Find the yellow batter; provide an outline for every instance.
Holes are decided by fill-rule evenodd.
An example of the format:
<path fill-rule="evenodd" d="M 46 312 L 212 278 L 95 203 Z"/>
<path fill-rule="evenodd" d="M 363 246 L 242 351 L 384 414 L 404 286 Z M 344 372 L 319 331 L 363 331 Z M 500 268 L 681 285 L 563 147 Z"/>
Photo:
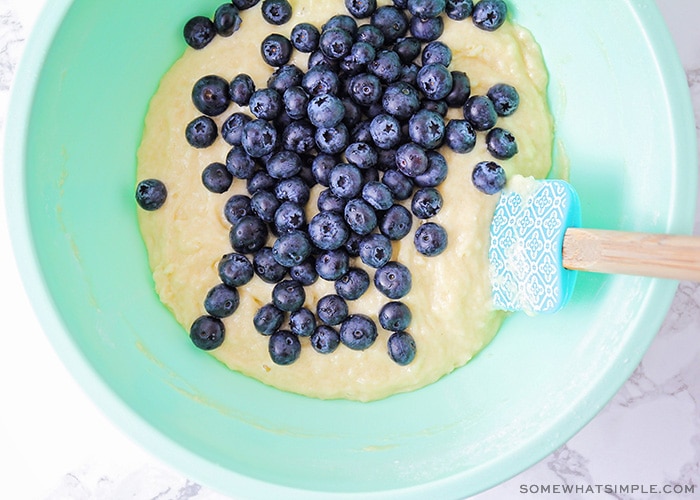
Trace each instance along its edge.
<path fill-rule="evenodd" d="M 413 235 L 420 222 L 415 218 L 412 233 L 394 245 L 393 259 L 410 267 L 414 286 L 403 300 L 414 314 L 409 330 L 417 345 L 416 358 L 408 366 L 398 366 L 387 354 L 386 340 L 390 334 L 379 326 L 376 313 L 388 300 L 372 286 L 358 301 L 347 301 L 351 313 L 363 313 L 373 318 L 380 333 L 375 343 L 366 351 L 354 351 L 341 344 L 333 354 L 323 355 L 313 350 L 307 338 L 301 338 L 302 352 L 296 363 L 281 367 L 269 360 L 268 338 L 255 331 L 251 320 L 260 306 L 270 302 L 272 286 L 255 276 L 250 283 L 240 289 L 240 307 L 231 317 L 224 319 L 226 337 L 223 345 L 209 353 L 231 368 L 278 388 L 319 398 L 344 398 L 367 401 L 426 386 L 472 359 L 495 335 L 505 315 L 491 309 L 487 254 L 489 224 L 497 197 L 482 194 L 472 186 L 471 173 L 476 162 L 493 159 L 485 148 L 484 133 L 479 133 L 476 149 L 465 155 L 442 148 L 450 169 L 447 179 L 439 188 L 444 199 L 443 208 L 433 220 L 447 229 L 449 244 L 443 254 L 431 258 L 420 255 L 413 246 Z M 215 74 L 229 80 L 239 73 L 248 73 L 262 89 L 272 70 L 260 57 L 260 42 L 272 31 L 288 36 L 294 25 L 305 20 L 319 27 L 331 16 L 345 11 L 342 0 L 292 0 L 294 15 L 285 26 L 272 26 L 263 21 L 258 7 L 242 13 L 243 25 L 231 38 L 217 37 L 203 50 L 188 49 L 163 78 L 148 111 L 142 143 L 138 153 L 137 179 L 158 178 L 168 187 L 168 199 L 161 209 L 151 212 L 139 210 L 139 222 L 148 253 L 158 295 L 184 328 L 182 342 L 189 342 L 187 333 L 193 321 L 204 313 L 203 301 L 208 291 L 220 281 L 216 268 L 222 256 L 233 251 L 229 241 L 230 226 L 223 216 L 223 206 L 232 194 L 247 194 L 244 180 L 236 180 L 226 194 L 213 194 L 202 186 L 201 171 L 210 162 L 223 162 L 230 147 L 220 138 L 208 149 L 194 149 L 185 141 L 184 126 L 199 114 L 189 98 L 193 84 L 204 75 Z M 520 151 L 512 159 L 499 161 L 510 177 L 516 173 L 542 178 L 550 169 L 553 144 L 553 125 L 546 99 L 547 75 L 541 52 L 528 31 L 508 21 L 494 33 L 475 28 L 470 19 L 458 22 L 445 17 L 445 31 L 440 39 L 453 49 L 452 70 L 464 70 L 470 78 L 473 94 L 484 94 L 493 83 L 511 83 L 520 93 L 520 106 L 512 116 L 499 118 L 497 126 L 513 131 Z M 306 306 L 315 311 L 316 299 L 334 292 L 333 283 L 320 279 L 307 290 Z M 295 51 L 291 63 L 306 70 L 306 55 Z M 317 186 L 309 203 L 308 220 L 316 211 Z M 219 125 L 238 108 L 233 103 L 227 112 L 215 119 Z M 461 110 L 450 110 L 450 116 L 461 118 Z M 358 258 L 352 265 L 363 266 Z"/>

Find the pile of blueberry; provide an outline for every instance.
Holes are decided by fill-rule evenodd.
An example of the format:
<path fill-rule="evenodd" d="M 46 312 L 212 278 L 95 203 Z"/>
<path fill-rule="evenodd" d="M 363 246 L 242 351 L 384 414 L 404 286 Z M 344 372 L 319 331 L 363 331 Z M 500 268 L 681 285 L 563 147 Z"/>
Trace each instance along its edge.
<path fill-rule="evenodd" d="M 308 23 L 295 24 L 289 38 L 272 32 L 260 46 L 262 59 L 272 68 L 266 88 L 257 88 L 249 75 L 239 74 L 230 81 L 215 75 L 203 76 L 192 88 L 192 103 L 203 114 L 186 125 L 186 140 L 195 148 L 209 147 L 220 135 L 231 147 L 224 161 L 210 164 L 202 171 L 203 186 L 215 193 L 226 193 L 235 179 L 245 180 L 249 194 L 230 196 L 223 213 L 231 225 L 230 240 L 234 252 L 224 255 L 217 268 L 222 282 L 211 289 L 203 302 L 206 313 L 193 322 L 189 335 L 196 346 L 209 351 L 222 344 L 225 332 L 221 319 L 234 313 L 239 304 L 238 289 L 256 276 L 274 286 L 270 302 L 259 309 L 252 321 L 258 332 L 269 337 L 269 355 L 277 365 L 294 363 L 301 351 L 300 337 L 309 337 L 310 345 L 319 353 L 332 353 L 341 343 L 351 349 L 364 350 L 373 344 L 379 334 L 374 321 L 364 314 L 349 314 L 348 303 L 362 296 L 372 283 L 388 300 L 378 313 L 380 326 L 391 333 L 387 342 L 389 356 L 401 366 L 413 361 L 417 346 L 408 331 L 412 311 L 400 300 L 411 290 L 411 270 L 392 258 L 392 243 L 409 234 L 415 217 L 421 221 L 414 238 L 415 250 L 429 257 L 440 255 L 448 245 L 446 229 L 431 220 L 442 208 L 443 200 L 438 187 L 446 178 L 448 165 L 438 149 L 444 145 L 461 154 L 473 150 L 479 132 L 485 132 L 486 147 L 496 159 L 508 159 L 518 152 L 512 133 L 496 126 L 497 117 L 512 114 L 520 104 L 517 91 L 508 84 L 495 84 L 486 95 L 471 95 L 470 80 L 464 71 L 450 70 L 451 48 L 438 40 L 444 28 L 443 14 L 457 22 L 471 17 L 475 25 L 490 32 L 501 26 L 507 14 L 504 0 L 482 0 L 474 6 L 471 0 L 394 0 L 394 4 L 378 7 L 375 0 L 344 0 L 349 14 L 335 15 L 319 28 Z M 255 6 L 260 0 L 238 0 L 219 6 L 213 20 L 198 15 L 183 28 L 186 42 L 197 50 L 203 48 L 216 36 L 231 36 L 241 25 L 240 11 Z M 476 164 L 471 177 L 476 188 L 490 195 L 505 186 L 505 170 L 493 160 Z M 155 210 L 168 196 L 162 183 L 151 178 L 138 184 L 136 198 L 144 209 Z M 262 0 L 262 18 L 272 25 L 286 24 L 292 17 L 292 5 L 286 0 Z M 305 307 L 305 288 L 320 278 L 334 282 L 336 293 L 320 298 L 313 311 Z M 309 219 L 306 208 L 312 185 L 324 186 L 317 201 L 318 213 Z M 219 129 L 213 118 L 224 113 L 233 101 L 251 113 L 233 112 Z M 294 50 L 309 54 L 306 71 L 289 63 Z M 463 108 L 464 119 L 445 119 L 449 108 Z M 373 277 L 355 263 L 357 259 L 373 270 Z M 271 234 L 275 244 L 266 246 Z"/>

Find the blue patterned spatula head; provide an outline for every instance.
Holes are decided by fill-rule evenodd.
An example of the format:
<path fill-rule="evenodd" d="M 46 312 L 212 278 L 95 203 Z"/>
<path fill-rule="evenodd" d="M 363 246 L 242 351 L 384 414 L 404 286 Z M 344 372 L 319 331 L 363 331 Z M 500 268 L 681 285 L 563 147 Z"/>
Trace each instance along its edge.
<path fill-rule="evenodd" d="M 578 195 L 568 183 L 558 180 L 537 180 L 520 176 L 514 176 L 503 191 L 495 211 L 491 227 L 491 240 L 489 254 L 493 302 L 495 308 L 508 311 L 522 311 L 531 314 L 556 312 L 568 302 L 574 287 L 576 272 L 564 268 L 562 264 L 562 250 L 564 235 L 568 227 L 579 227 L 581 223 L 581 213 Z"/>

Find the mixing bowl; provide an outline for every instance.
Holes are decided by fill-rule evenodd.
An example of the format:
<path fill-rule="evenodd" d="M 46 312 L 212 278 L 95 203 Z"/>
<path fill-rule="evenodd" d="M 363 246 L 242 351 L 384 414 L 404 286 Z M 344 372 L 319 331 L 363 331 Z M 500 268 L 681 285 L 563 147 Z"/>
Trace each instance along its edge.
<path fill-rule="evenodd" d="M 291 498 L 460 498 L 482 491 L 522 471 L 560 446 L 596 414 L 632 372 L 663 320 L 677 283 L 637 277 L 581 275 L 570 306 L 556 315 L 533 317 L 517 314 L 509 318 L 494 341 L 472 362 L 424 389 L 370 403 L 316 400 L 280 391 L 229 370 L 195 348 L 156 296 L 136 221 L 135 158 L 147 105 L 162 75 L 184 49 L 180 27 L 193 15 L 213 13 L 220 0 L 164 0 L 107 2 L 55 0 L 48 4 L 30 39 L 16 81 L 7 128 L 6 181 L 9 224 L 24 281 L 48 336 L 73 375 L 110 418 L 141 444 L 194 479 L 233 496 Z M 685 78 L 662 18 L 651 0 L 612 0 L 601 3 L 511 0 L 514 19 L 530 29 L 542 47 L 551 77 L 549 96 L 556 121 L 558 163 L 570 164 L 571 180 L 582 198 L 584 226 L 635 231 L 689 233 L 693 221 L 696 179 L 695 130 Z"/>

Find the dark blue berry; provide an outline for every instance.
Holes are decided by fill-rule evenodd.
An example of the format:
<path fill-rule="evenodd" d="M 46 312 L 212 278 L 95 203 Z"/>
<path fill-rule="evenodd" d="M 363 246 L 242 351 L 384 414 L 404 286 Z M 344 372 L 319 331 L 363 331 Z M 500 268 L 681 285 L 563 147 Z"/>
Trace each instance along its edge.
<path fill-rule="evenodd" d="M 477 163 L 472 173 L 472 182 L 477 189 L 482 192 L 489 195 L 494 194 L 502 190 L 506 183 L 506 177 L 505 170 L 498 164 L 492 161 L 485 161 Z"/>
<path fill-rule="evenodd" d="M 204 315 L 197 318 L 190 327 L 190 338 L 194 345 L 200 349 L 205 350 L 212 350 L 217 348 L 223 343 L 225 335 L 225 328 L 222 321 L 218 318 L 207 315 Z"/>
<path fill-rule="evenodd" d="M 350 234 L 343 247 L 344 247 L 350 257 L 359 257 L 359 248 L 361 240 L 364 237 L 354 232 L 350 232 Z"/>
<path fill-rule="evenodd" d="M 425 109 L 421 109 L 410 118 L 408 131 L 410 137 L 413 142 L 425 149 L 435 149 L 442 145 L 445 134 L 445 124 L 442 116 L 436 112 Z"/>
<path fill-rule="evenodd" d="M 263 19 L 269 23 L 275 25 L 282 25 L 289 21 L 291 18 L 293 11 L 291 4 L 286 0 L 263 0 L 261 10 Z"/>
<path fill-rule="evenodd" d="M 328 325 L 334 326 L 343 322 L 348 316 L 348 306 L 344 299 L 338 295 L 331 294 L 321 297 L 317 302 L 316 314 L 320 321 Z"/>
<path fill-rule="evenodd" d="M 332 211 L 340 213 L 343 213 L 345 206 L 347 200 L 344 199 L 337 196 L 330 191 L 330 189 L 323 189 L 319 194 L 317 201 L 317 208 L 321 211 Z"/>
<path fill-rule="evenodd" d="M 149 211 L 153 211 L 159 209 L 165 202 L 167 198 L 167 189 L 163 182 L 157 179 L 147 179 L 139 182 L 135 191 L 135 198 L 139 206 L 143 209 Z"/>
<path fill-rule="evenodd" d="M 390 358 L 400 366 L 404 366 L 410 364 L 415 357 L 416 351 L 416 345 L 412 336 L 408 333 L 404 331 L 396 331 L 387 339 L 387 348 Z"/>
<path fill-rule="evenodd" d="M 301 344 L 297 336 L 291 332 L 286 330 L 278 330 L 269 337 L 268 351 L 271 359 L 274 363 L 283 366 L 292 364 L 298 359 L 301 353 Z"/>
<path fill-rule="evenodd" d="M 311 67 L 303 77 L 301 85 L 310 95 L 333 94 L 337 94 L 340 83 L 337 73 L 331 68 L 325 65 Z"/>
<path fill-rule="evenodd" d="M 278 144 L 278 135 L 274 126 L 265 120 L 257 119 L 251 121 L 244 126 L 241 140 L 241 144 L 249 156 L 256 158 L 260 158 L 273 152 Z"/>
<path fill-rule="evenodd" d="M 374 280 L 375 287 L 383 294 L 387 297 L 393 300 L 399 299 L 405 296 L 410 291 L 412 284 L 412 279 L 410 270 L 401 263 L 394 261 L 390 261 L 375 271 Z"/>
<path fill-rule="evenodd" d="M 283 100 L 284 108 L 290 117 L 296 120 L 303 118 L 306 113 L 309 97 L 305 90 L 300 86 L 291 86 L 284 91 L 283 96 Z"/>
<path fill-rule="evenodd" d="M 254 214 L 267 223 L 272 223 L 276 212 L 280 205 L 280 202 L 272 192 L 264 190 L 257 190 L 252 196 L 250 202 L 250 207 L 253 214 Z"/>
<path fill-rule="evenodd" d="M 272 249 L 274 259 L 281 265 L 289 268 L 300 264 L 308 258 L 312 250 L 311 242 L 307 234 L 303 231 L 297 230 L 292 232 L 281 235 L 274 243 Z"/>
<path fill-rule="evenodd" d="M 344 14 L 336 14 L 329 19 L 326 23 L 322 25 L 322 31 L 326 31 L 330 29 L 341 29 L 349 33 L 353 38 L 356 33 L 358 27 L 357 22 L 352 16 Z"/>
<path fill-rule="evenodd" d="M 345 108 L 341 100 L 337 97 L 331 94 L 320 94 L 311 98 L 307 106 L 307 115 L 310 122 L 315 126 L 321 128 L 329 128 L 337 126 L 343 119 L 345 112 Z"/>
<path fill-rule="evenodd" d="M 442 16 L 430 18 L 422 19 L 418 17 L 412 17 L 410 21 L 410 32 L 412 36 L 423 42 L 430 42 L 438 39 L 442 34 L 444 30 L 444 22 Z"/>
<path fill-rule="evenodd" d="M 436 151 L 427 151 L 426 154 L 428 158 L 428 167 L 425 172 L 415 177 L 413 180 L 416 186 L 423 187 L 435 187 L 441 184 L 446 179 L 448 170 L 447 162 L 442 154 Z"/>
<path fill-rule="evenodd" d="M 452 73 L 442 64 L 428 64 L 420 69 L 416 78 L 416 83 L 418 87 L 429 100 L 442 100 L 452 91 L 453 85 Z"/>
<path fill-rule="evenodd" d="M 325 67 L 334 71 L 337 71 L 339 67 L 339 60 L 332 59 L 327 56 L 319 49 L 311 53 L 308 58 L 307 63 L 307 69 L 311 69 L 315 67 L 320 66 Z"/>
<path fill-rule="evenodd" d="M 334 285 L 337 294 L 346 300 L 355 300 L 362 296 L 368 288 L 370 284 L 370 279 L 368 273 L 361 268 L 351 267 L 345 274 L 335 281 Z"/>
<path fill-rule="evenodd" d="M 249 179 L 255 174 L 257 167 L 256 163 L 246 151 L 242 145 L 238 146 L 234 145 L 227 154 L 226 159 L 226 167 L 229 172 L 234 178 L 243 179 Z"/>
<path fill-rule="evenodd" d="M 229 96 L 231 101 L 241 106 L 246 106 L 255 90 L 255 86 L 254 82 L 250 76 L 246 74 L 238 74 L 233 78 L 229 84 Z"/>
<path fill-rule="evenodd" d="M 399 201 L 407 199 L 411 196 L 414 187 L 413 180 L 395 168 L 386 170 L 382 178 L 382 182 L 389 188 L 395 200 L 399 200 Z"/>
<path fill-rule="evenodd" d="M 414 245 L 418 252 L 429 257 L 435 256 L 441 254 L 445 249 L 447 245 L 447 233 L 443 227 L 436 223 L 429 222 L 420 226 L 416 231 L 414 238 Z"/>
<path fill-rule="evenodd" d="M 232 315 L 238 307 L 240 301 L 239 294 L 236 288 L 229 287 L 225 284 L 221 283 L 210 289 L 205 298 L 204 303 L 204 307 L 208 314 L 215 317 L 222 318 Z"/>
<path fill-rule="evenodd" d="M 240 28 L 241 20 L 238 8 L 231 3 L 224 3 L 217 8 L 215 12 L 213 21 L 214 23 L 215 29 L 218 35 L 226 37 L 230 36 Z"/>
<path fill-rule="evenodd" d="M 406 304 L 397 301 L 393 301 L 385 304 L 380 310 L 378 317 L 380 325 L 385 329 L 393 332 L 407 329 L 410 324 L 412 317 L 412 313 Z"/>
<path fill-rule="evenodd" d="M 270 303 L 269 303 L 262 306 L 256 313 L 253 319 L 253 323 L 256 330 L 263 335 L 271 335 L 279 329 L 284 321 L 285 317 L 285 313 Z"/>
<path fill-rule="evenodd" d="M 351 34 L 344 29 L 338 28 L 330 28 L 323 31 L 320 36 L 319 43 L 319 48 L 324 55 L 329 58 L 335 60 L 342 59 L 350 53 L 353 43 L 353 38 Z"/>
<path fill-rule="evenodd" d="M 340 123 L 336 126 L 327 128 L 318 128 L 315 133 L 314 137 L 318 150 L 323 153 L 335 155 L 341 152 L 346 148 L 349 143 L 350 135 L 345 123 Z"/>
<path fill-rule="evenodd" d="M 364 42 L 370 44 L 375 50 L 383 46 L 385 41 L 383 33 L 377 27 L 370 24 L 366 24 L 359 26 L 355 38 L 356 42 Z"/>
<path fill-rule="evenodd" d="M 359 105 L 366 106 L 379 102 L 382 96 L 382 84 L 378 77 L 372 74 L 366 73 L 362 73 L 352 77 L 349 83 L 349 94 L 351 99 Z"/>
<path fill-rule="evenodd" d="M 377 151 L 371 146 L 364 142 L 355 142 L 348 146 L 345 151 L 345 156 L 347 161 L 361 169 L 368 169 L 376 165 L 377 161 Z"/>
<path fill-rule="evenodd" d="M 476 141 L 476 132 L 474 128 L 468 120 L 454 119 L 449 121 L 445 129 L 445 144 L 452 150 L 458 153 L 466 153 L 470 151 L 475 147 Z"/>
<path fill-rule="evenodd" d="M 234 178 L 223 163 L 217 162 L 213 162 L 203 169 L 201 179 L 203 184 L 207 190 L 218 194 L 226 192 L 230 187 Z"/>
<path fill-rule="evenodd" d="M 506 3 L 502 0 L 481 0 L 473 7 L 472 16 L 472 20 L 475 26 L 487 31 L 493 31 L 499 28 L 505 21 L 507 14 L 507 8 Z"/>
<path fill-rule="evenodd" d="M 315 351 L 322 354 L 328 354 L 334 352 L 340 343 L 340 336 L 336 329 L 328 325 L 318 325 L 310 337 L 310 342 Z"/>
<path fill-rule="evenodd" d="M 373 321 L 367 316 L 360 314 L 353 314 L 343 321 L 339 329 L 340 340 L 347 347 L 354 350 L 364 350 L 368 348 L 373 344 L 377 337 L 377 328 Z"/>
<path fill-rule="evenodd" d="M 313 159 L 311 167 L 313 175 L 317 182 L 323 186 L 328 186 L 328 180 L 330 171 L 338 164 L 338 160 L 336 156 L 325 154 L 319 154 Z"/>
<path fill-rule="evenodd" d="M 309 223 L 308 232 L 313 243 L 322 250 L 331 250 L 339 248 L 344 244 L 348 237 L 350 231 L 342 215 L 336 212 L 320 212 L 313 217 Z"/>
<path fill-rule="evenodd" d="M 359 257 L 363 263 L 373 268 L 379 268 L 386 264 L 390 261 L 392 254 L 392 246 L 391 242 L 386 236 L 375 233 L 371 233 L 361 238 L 359 246 Z"/>
<path fill-rule="evenodd" d="M 284 104 L 280 95 L 277 91 L 269 88 L 256 90 L 251 97 L 249 103 L 250 112 L 257 118 L 267 120 L 272 120 L 278 117 L 284 107 Z"/>
<path fill-rule="evenodd" d="M 463 108 L 464 117 L 470 122 L 476 131 L 485 131 L 495 126 L 498 116 L 496 112 L 492 101 L 487 96 L 479 95 L 472 95 L 466 102 Z"/>
<path fill-rule="evenodd" d="M 445 10 L 445 14 L 451 19 L 456 20 L 463 20 L 467 18 L 472 14 L 473 6 L 473 0 L 446 0 Z"/>
<path fill-rule="evenodd" d="M 258 191 L 262 190 L 266 190 L 268 191 L 275 188 L 277 181 L 270 176 L 265 170 L 257 170 L 252 177 L 246 179 L 246 186 L 250 195 L 254 194 Z"/>
<path fill-rule="evenodd" d="M 380 233 L 391 240 L 399 240 L 403 238 L 409 233 L 412 226 L 412 216 L 408 209 L 401 205 L 396 204 L 390 207 L 381 217 L 379 224 Z"/>
<path fill-rule="evenodd" d="M 497 114 L 500 116 L 509 116 L 518 108 L 520 99 L 517 91 L 513 86 L 503 83 L 499 83 L 494 85 L 487 91 L 487 95 L 492 101 Z"/>
<path fill-rule="evenodd" d="M 299 23 L 292 28 L 290 40 L 295 49 L 304 53 L 310 53 L 314 51 L 318 48 L 320 33 L 318 29 L 313 25 L 309 23 Z"/>
<path fill-rule="evenodd" d="M 247 215 L 240 219 L 236 225 L 231 228 L 230 235 L 231 244 L 236 252 L 247 254 L 256 252 L 262 248 L 267 240 L 268 232 L 267 226 L 258 216 Z"/>
<path fill-rule="evenodd" d="M 408 142 L 398 147 L 396 154 L 396 167 L 400 172 L 409 177 L 414 177 L 424 172 L 428 166 L 427 156 L 424 148 L 413 142 Z"/>
<path fill-rule="evenodd" d="M 360 171 L 355 165 L 347 163 L 340 163 L 333 168 L 329 173 L 329 188 L 335 195 L 345 199 L 357 197 L 361 191 L 362 187 L 362 175 Z"/>
<path fill-rule="evenodd" d="M 508 159 L 514 156 L 518 151 L 517 143 L 514 136 L 508 131 L 498 127 L 493 127 L 487 134 L 486 139 L 487 149 L 495 158 L 502 159 Z"/>
<path fill-rule="evenodd" d="M 253 265 L 248 258 L 244 255 L 236 253 L 230 253 L 223 256 L 219 262 L 217 268 L 219 277 L 223 283 L 230 287 L 237 287 L 242 286 L 250 282 L 254 275 L 254 270 Z"/>
<path fill-rule="evenodd" d="M 250 203 L 251 199 L 247 196 L 242 194 L 235 194 L 229 198 L 224 206 L 223 212 L 224 216 L 229 223 L 230 224 L 235 226 L 242 218 L 253 214 Z"/>
<path fill-rule="evenodd" d="M 354 17 L 358 19 L 368 18 L 373 14 L 377 7 L 377 4 L 376 0 L 345 0 L 345 5 L 349 13 Z"/>
<path fill-rule="evenodd" d="M 270 157 L 266 163 L 266 170 L 271 177 L 275 179 L 284 179 L 292 177 L 298 174 L 302 167 L 302 161 L 298 154 L 290 151 L 281 150 Z"/>
<path fill-rule="evenodd" d="M 316 319 L 313 312 L 306 308 L 302 307 L 302 308 L 291 313 L 289 319 L 289 327 L 292 333 L 298 336 L 304 337 L 308 337 L 313 333 L 316 328 Z"/>
<path fill-rule="evenodd" d="M 445 66 L 449 66 L 452 60 L 452 51 L 447 45 L 440 41 L 431 41 L 423 49 L 421 59 L 422 65 L 433 64 L 441 64 Z"/>
<path fill-rule="evenodd" d="M 338 279 L 346 273 L 349 267 L 349 257 L 346 251 L 342 247 L 334 250 L 328 250 L 320 254 L 316 258 L 316 271 L 319 277 L 328 281 L 334 281 Z"/>
<path fill-rule="evenodd" d="M 382 83 L 387 84 L 397 81 L 399 78 L 401 73 L 402 63 L 397 53 L 391 50 L 382 50 L 377 52 L 375 57 L 367 66 L 368 72 L 379 78 Z"/>
<path fill-rule="evenodd" d="M 373 140 L 370 131 L 371 121 L 366 119 L 362 119 L 352 130 L 351 137 L 351 142 L 362 142 L 370 144 Z"/>
<path fill-rule="evenodd" d="M 225 142 L 231 145 L 240 145 L 241 143 L 243 127 L 252 120 L 251 117 L 243 113 L 235 112 L 228 117 L 221 126 L 221 135 Z"/>
<path fill-rule="evenodd" d="M 445 9 L 446 0 L 407 0 L 407 10 L 414 16 L 423 19 L 436 17 L 443 13 Z"/>
<path fill-rule="evenodd" d="M 256 252 L 253 258 L 253 265 L 255 274 L 267 283 L 277 283 L 283 279 L 287 271 L 286 267 L 276 261 L 272 248 L 268 247 L 263 247 Z"/>
<path fill-rule="evenodd" d="M 347 202 L 344 209 L 344 218 L 350 228 L 356 233 L 360 235 L 364 235 L 369 233 L 377 226 L 377 217 L 375 211 L 367 202 L 360 198 L 354 198 Z"/>
<path fill-rule="evenodd" d="M 382 6 L 377 8 L 371 17 L 371 24 L 379 29 L 385 37 L 385 43 L 390 44 L 405 35 L 408 29 L 409 21 L 405 13 L 400 9 L 393 6 Z"/>
<path fill-rule="evenodd" d="M 399 81 L 388 85 L 382 97 L 382 105 L 385 112 L 400 120 L 404 120 L 409 118 L 420 109 L 420 97 L 415 87 L 407 83 Z"/>
<path fill-rule="evenodd" d="M 442 209 L 443 199 L 439 191 L 433 187 L 425 187 L 417 190 L 414 194 L 411 205 L 411 212 L 419 219 L 428 219 L 435 216 Z"/>
<path fill-rule="evenodd" d="M 282 280 L 274 286 L 272 293 L 272 303 L 279 309 L 286 312 L 292 312 L 298 310 L 303 306 L 306 296 L 303 286 L 294 280 Z"/>
<path fill-rule="evenodd" d="M 292 151 L 298 154 L 304 154 L 312 152 L 316 145 L 314 136 L 316 130 L 311 123 L 306 120 L 296 120 L 285 127 L 281 137 L 282 147 L 288 151 Z"/>
<path fill-rule="evenodd" d="M 371 181 L 364 184 L 362 191 L 362 198 L 372 207 L 377 210 L 388 210 L 393 204 L 393 195 L 387 186 L 381 182 L 377 181 Z"/>
<path fill-rule="evenodd" d="M 271 66 L 276 67 L 283 66 L 289 62 L 293 49 L 290 41 L 282 35 L 274 33 L 264 38 L 261 44 L 261 54 L 264 62 Z"/>
<path fill-rule="evenodd" d="M 375 144 L 378 148 L 387 150 L 397 147 L 402 139 L 401 125 L 396 118 L 388 114 L 381 113 L 374 117 L 371 122 L 370 129 L 370 133 Z"/>
<path fill-rule="evenodd" d="M 198 50 L 203 48 L 211 42 L 216 35 L 216 29 L 212 20 L 204 16 L 196 16 L 188 20 L 183 29 L 183 35 L 187 44 L 193 48 Z"/>
<path fill-rule="evenodd" d="M 290 201 L 284 201 L 275 212 L 274 223 L 275 230 L 277 234 L 282 234 L 299 229 L 304 229 L 306 225 L 306 217 L 304 208 L 298 204 Z"/>
<path fill-rule="evenodd" d="M 471 83 L 466 73 L 462 71 L 453 71 L 451 72 L 453 79 L 453 86 L 452 90 L 445 98 L 445 102 L 448 106 L 457 108 L 462 107 L 470 96 L 471 92 Z"/>
<path fill-rule="evenodd" d="M 341 98 L 345 111 L 344 115 L 343 122 L 348 128 L 351 132 L 357 124 L 364 119 L 363 112 L 362 108 L 349 97 L 345 97 Z"/>
<path fill-rule="evenodd" d="M 355 42 L 352 46 L 349 54 L 344 57 L 340 62 L 340 67 L 346 75 L 355 75 L 365 71 L 369 63 L 375 59 L 376 52 L 375 48 L 367 42 Z"/>
<path fill-rule="evenodd" d="M 247 10 L 253 7 L 258 4 L 260 0 L 232 0 L 232 2 L 238 9 L 243 10 Z"/>
<path fill-rule="evenodd" d="M 405 37 L 400 39 L 394 44 L 393 49 L 399 56 L 403 64 L 410 64 L 416 59 L 421 52 L 422 45 L 419 39 L 412 37 Z"/>
<path fill-rule="evenodd" d="M 230 103 L 229 88 L 229 82 L 217 75 L 208 75 L 199 79 L 194 85 L 191 94 L 191 98 L 194 105 L 202 114 L 209 116 L 217 116 L 226 111 Z"/>
<path fill-rule="evenodd" d="M 200 149 L 211 146 L 216 140 L 218 133 L 218 129 L 216 124 L 209 116 L 199 116 L 188 123 L 185 130 L 185 136 L 187 141 L 192 147 Z"/>
<path fill-rule="evenodd" d="M 289 271 L 290 277 L 305 286 L 309 286 L 318 280 L 318 276 L 315 269 L 315 262 L 313 258 L 310 258 L 299 264 L 293 267 Z"/>
<path fill-rule="evenodd" d="M 282 202 L 292 202 L 304 207 L 310 198 L 310 188 L 302 178 L 298 176 L 296 176 L 279 181 L 275 188 L 275 196 Z"/>

